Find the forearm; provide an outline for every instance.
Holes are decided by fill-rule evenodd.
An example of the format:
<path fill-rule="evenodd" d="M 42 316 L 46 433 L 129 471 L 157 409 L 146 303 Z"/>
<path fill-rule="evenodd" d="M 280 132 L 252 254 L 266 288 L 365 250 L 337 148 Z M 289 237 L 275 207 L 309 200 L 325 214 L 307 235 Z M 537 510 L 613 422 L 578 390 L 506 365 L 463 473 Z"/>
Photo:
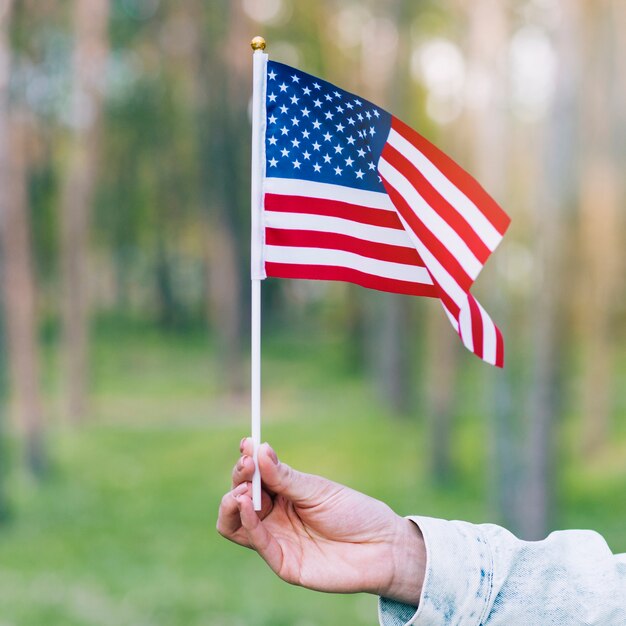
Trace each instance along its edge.
<path fill-rule="evenodd" d="M 427 565 L 419 601 L 401 604 L 383 599 L 380 604 L 380 622 L 386 626 L 397 626 L 442 623 L 457 623 L 472 626 L 513 626 L 531 624 L 550 626 L 557 624 L 607 626 L 626 625 L 626 556 L 614 556 L 599 534 L 588 531 L 565 531 L 554 533 L 542 542 L 523 542 L 502 528 L 492 525 L 475 525 L 464 522 L 451 522 L 429 518 L 413 518 L 422 530 L 427 558 Z"/>

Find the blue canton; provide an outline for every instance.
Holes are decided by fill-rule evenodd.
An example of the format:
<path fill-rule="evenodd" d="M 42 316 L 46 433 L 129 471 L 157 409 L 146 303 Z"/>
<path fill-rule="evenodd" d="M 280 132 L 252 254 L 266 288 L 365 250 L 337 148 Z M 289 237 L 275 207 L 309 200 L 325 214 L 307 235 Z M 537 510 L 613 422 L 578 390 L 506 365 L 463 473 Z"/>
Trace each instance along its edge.
<path fill-rule="evenodd" d="M 320 79 L 280 63 L 269 61 L 267 67 L 267 85 L 266 176 L 297 179 L 334 184 L 371 191 L 386 192 L 377 171 L 377 164 L 391 127 L 391 115 L 373 104 Z"/>

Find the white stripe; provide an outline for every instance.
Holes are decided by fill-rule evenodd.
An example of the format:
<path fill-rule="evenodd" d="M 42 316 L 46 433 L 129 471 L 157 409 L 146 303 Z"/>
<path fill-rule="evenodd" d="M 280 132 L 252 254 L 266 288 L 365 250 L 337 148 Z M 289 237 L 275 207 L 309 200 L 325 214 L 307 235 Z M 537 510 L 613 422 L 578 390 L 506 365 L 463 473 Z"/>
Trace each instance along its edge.
<path fill-rule="evenodd" d="M 454 302 L 461 308 L 467 298 L 466 294 L 454 279 L 431 253 L 415 234 L 399 213 L 399 218 L 419 254 L 426 267 L 437 283 Z"/>
<path fill-rule="evenodd" d="M 379 170 L 382 176 L 393 186 L 409 205 L 413 211 L 426 227 L 451 253 L 472 280 L 476 278 L 482 269 L 482 265 L 465 242 L 447 222 L 436 212 L 430 206 L 421 196 L 409 180 L 382 157 L 379 162 Z"/>
<path fill-rule="evenodd" d="M 495 364 L 496 360 L 496 349 L 497 339 L 495 325 L 480 303 L 476 300 L 482 319 L 483 335 L 483 360 L 491 364 Z"/>
<path fill-rule="evenodd" d="M 375 208 L 394 211 L 394 207 L 386 193 L 368 191 L 343 186 L 298 179 L 290 179 L 266 177 L 264 181 L 264 192 L 268 193 L 333 200 L 371 208 Z"/>
<path fill-rule="evenodd" d="M 317 248 L 306 248 L 266 245 L 266 262 L 271 262 L 291 264 L 316 265 L 342 267 L 353 269 L 375 276 L 424 284 L 433 284 L 425 267 L 414 266 L 372 259 L 350 252 Z"/>
<path fill-rule="evenodd" d="M 459 323 L 461 338 L 466 348 L 472 352 L 474 352 L 474 345 L 471 320 L 471 311 L 469 303 L 469 298 L 466 297 L 465 305 L 462 307 L 459 316 Z"/>
<path fill-rule="evenodd" d="M 392 128 L 389 134 L 388 143 L 404 155 L 422 174 L 450 205 L 465 219 L 480 238 L 491 251 L 495 249 L 503 237 L 484 214 L 478 208 L 473 201 L 469 198 L 444 175 L 427 157 L 405 138 Z"/>
<path fill-rule="evenodd" d="M 367 241 L 415 249 L 408 235 L 404 230 L 364 224 L 350 220 L 332 216 L 282 212 L 265 211 L 265 226 L 274 228 L 292 230 L 303 230 L 341 234 L 354 237 Z"/>

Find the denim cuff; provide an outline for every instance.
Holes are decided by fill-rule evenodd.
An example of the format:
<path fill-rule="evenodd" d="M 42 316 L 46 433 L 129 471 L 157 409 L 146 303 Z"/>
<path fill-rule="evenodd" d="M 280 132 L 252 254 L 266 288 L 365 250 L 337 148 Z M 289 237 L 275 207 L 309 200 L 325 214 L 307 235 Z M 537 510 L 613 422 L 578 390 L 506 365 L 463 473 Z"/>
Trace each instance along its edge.
<path fill-rule="evenodd" d="M 411 520 L 419 526 L 424 537 L 427 559 L 424 583 L 418 607 L 405 604 L 381 597 L 379 601 L 379 621 L 382 626 L 430 626 L 434 624 L 462 626 L 479 626 L 485 618 L 491 601 L 493 574 L 493 556 L 489 545 L 480 527 L 466 522 L 442 520 L 428 517 L 410 516 Z"/>

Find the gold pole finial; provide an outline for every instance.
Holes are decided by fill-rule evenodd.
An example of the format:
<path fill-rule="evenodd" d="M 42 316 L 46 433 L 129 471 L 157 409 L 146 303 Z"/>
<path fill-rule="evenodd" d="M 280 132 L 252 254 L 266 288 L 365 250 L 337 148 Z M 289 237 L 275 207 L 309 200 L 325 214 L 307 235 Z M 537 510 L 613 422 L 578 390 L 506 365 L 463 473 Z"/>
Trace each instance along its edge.
<path fill-rule="evenodd" d="M 255 36 L 251 41 L 251 48 L 256 51 L 257 50 L 264 50 L 266 47 L 266 43 L 264 38 L 260 36 Z"/>

